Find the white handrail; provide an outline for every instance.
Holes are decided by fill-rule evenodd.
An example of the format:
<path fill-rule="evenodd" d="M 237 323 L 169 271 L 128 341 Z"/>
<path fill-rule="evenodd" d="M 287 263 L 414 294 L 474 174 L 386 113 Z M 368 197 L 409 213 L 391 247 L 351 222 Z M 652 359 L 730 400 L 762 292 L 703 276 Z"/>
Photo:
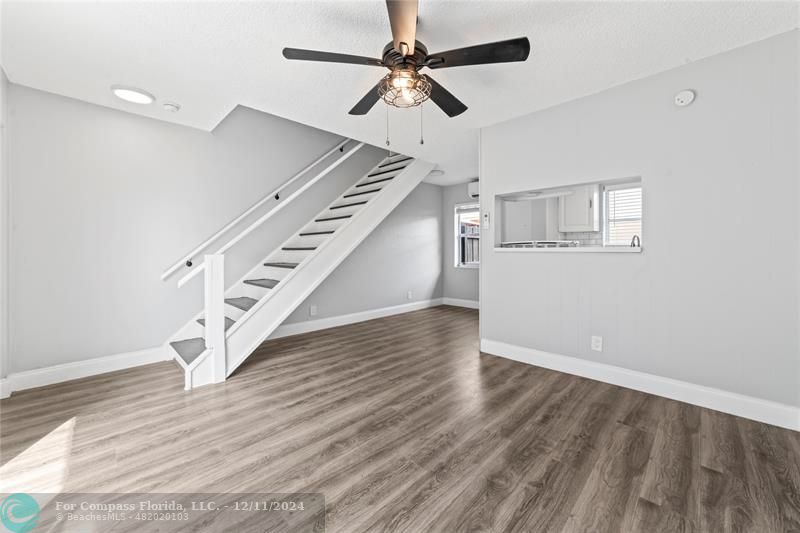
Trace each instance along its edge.
<path fill-rule="evenodd" d="M 282 202 L 263 215 L 244 230 L 219 249 L 215 254 L 223 254 L 229 249 L 241 240 L 275 214 L 281 210 L 299 195 L 312 186 L 323 177 L 340 165 L 357 151 L 364 146 L 365 143 L 361 142 L 323 170 L 313 178 L 305 183 L 299 188 L 291 194 Z M 178 287 L 182 287 L 186 283 L 206 268 L 204 262 L 178 280 Z"/>
<path fill-rule="evenodd" d="M 298 179 L 312 168 L 317 165 L 336 151 L 352 140 L 348 138 L 342 141 L 324 154 L 298 172 L 277 188 L 272 191 L 237 217 L 166 270 L 161 276 L 161 280 L 163 281 L 183 266 L 188 261 L 204 250 L 212 243 L 260 207 Z"/>

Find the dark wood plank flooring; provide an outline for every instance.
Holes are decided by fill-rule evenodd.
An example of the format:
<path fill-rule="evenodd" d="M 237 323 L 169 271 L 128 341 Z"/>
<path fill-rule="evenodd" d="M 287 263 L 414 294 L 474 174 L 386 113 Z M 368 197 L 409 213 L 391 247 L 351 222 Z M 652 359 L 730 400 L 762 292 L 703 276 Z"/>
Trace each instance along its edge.
<path fill-rule="evenodd" d="M 265 343 L 226 384 L 183 392 L 181 376 L 169 362 L 17 393 L 0 404 L 0 490 L 95 492 L 322 492 L 327 500 L 327 531 L 458 532 L 462 531 L 589 532 L 745 531 L 762 533 L 800 531 L 800 434 L 790 431 L 610 385 L 478 353 L 477 311 L 444 306 Z"/>

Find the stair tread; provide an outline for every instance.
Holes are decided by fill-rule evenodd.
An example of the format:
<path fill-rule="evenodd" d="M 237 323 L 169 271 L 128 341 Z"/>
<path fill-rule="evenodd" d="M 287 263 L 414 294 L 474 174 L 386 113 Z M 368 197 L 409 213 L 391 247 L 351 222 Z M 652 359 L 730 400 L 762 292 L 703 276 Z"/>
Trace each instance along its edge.
<path fill-rule="evenodd" d="M 300 233 L 299 236 L 302 237 L 308 236 L 323 235 L 331 234 L 335 233 L 335 230 L 329 230 L 325 231 L 317 231 Z"/>
<path fill-rule="evenodd" d="M 299 263 L 283 262 L 267 262 L 263 265 L 269 267 L 284 268 L 293 269 L 299 265 Z"/>
<path fill-rule="evenodd" d="M 368 204 L 367 200 L 363 201 L 348 203 L 330 207 L 331 210 L 341 209 L 345 208 Z"/>
<path fill-rule="evenodd" d="M 317 246 L 292 246 L 290 247 L 282 247 L 281 249 L 285 251 L 311 251 L 316 250 Z"/>
<path fill-rule="evenodd" d="M 373 177 L 390 173 L 402 170 L 406 168 L 406 166 L 401 166 L 403 167 L 394 168 L 372 173 L 367 176 L 368 177 Z"/>
<path fill-rule="evenodd" d="M 227 331 L 235 322 L 234 320 L 228 317 L 225 317 L 225 331 Z M 203 326 L 205 326 L 205 320 L 206 319 L 202 318 L 197 320 L 197 322 Z"/>
<path fill-rule="evenodd" d="M 382 189 L 379 188 L 378 189 L 374 189 L 370 190 L 357 192 L 344 195 L 343 198 L 348 198 L 361 195 L 369 194 L 373 193 L 378 192 Z"/>
<path fill-rule="evenodd" d="M 367 182 L 364 182 L 356 185 L 356 188 L 367 186 L 387 181 L 394 179 L 394 176 L 384 178 L 375 180 Z"/>
<path fill-rule="evenodd" d="M 200 337 L 171 342 L 170 345 L 178 354 L 181 359 L 188 365 L 189 365 L 203 353 L 206 349 L 204 338 Z"/>
<path fill-rule="evenodd" d="M 244 283 L 247 284 L 264 288 L 271 289 L 275 287 L 279 282 L 279 280 L 270 279 L 266 278 L 257 279 L 245 280 Z"/>
<path fill-rule="evenodd" d="M 345 219 L 352 217 L 352 215 L 338 215 L 340 216 L 329 217 L 325 217 L 317 219 L 315 219 L 315 222 L 320 222 L 336 220 Z"/>
<path fill-rule="evenodd" d="M 254 306 L 257 302 L 257 300 L 249 297 L 236 297 L 234 298 L 225 298 L 225 303 L 242 310 L 247 311 Z"/>
<path fill-rule="evenodd" d="M 393 161 L 384 163 L 378 165 L 378 168 L 382 168 L 388 166 L 399 163 L 412 160 L 414 158 L 410 157 L 406 157 L 406 158 Z"/>

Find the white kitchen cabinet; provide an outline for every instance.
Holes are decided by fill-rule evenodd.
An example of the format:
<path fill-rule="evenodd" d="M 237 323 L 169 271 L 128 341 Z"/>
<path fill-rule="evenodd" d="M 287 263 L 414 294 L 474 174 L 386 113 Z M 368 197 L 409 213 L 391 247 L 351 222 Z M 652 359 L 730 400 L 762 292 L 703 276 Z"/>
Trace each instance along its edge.
<path fill-rule="evenodd" d="M 559 197 L 558 207 L 559 215 L 559 232 L 594 232 L 600 230 L 600 185 L 575 186 L 572 190 L 572 194 Z"/>

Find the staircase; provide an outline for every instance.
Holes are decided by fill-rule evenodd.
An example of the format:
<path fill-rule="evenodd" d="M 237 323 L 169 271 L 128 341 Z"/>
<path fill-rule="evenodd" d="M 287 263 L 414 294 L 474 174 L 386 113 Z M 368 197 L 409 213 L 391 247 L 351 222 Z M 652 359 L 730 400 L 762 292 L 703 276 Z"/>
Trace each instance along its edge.
<path fill-rule="evenodd" d="M 382 160 L 373 169 L 256 266 L 229 289 L 224 290 L 224 247 L 217 253 L 205 255 L 205 262 L 195 268 L 205 271 L 205 309 L 176 333 L 168 342 L 175 359 L 184 371 L 186 389 L 225 380 L 325 279 L 429 173 L 434 165 L 402 155 L 395 155 Z M 179 285 L 198 272 L 194 271 L 182 279 Z M 238 242 L 242 236 L 237 236 L 232 242 Z"/>

